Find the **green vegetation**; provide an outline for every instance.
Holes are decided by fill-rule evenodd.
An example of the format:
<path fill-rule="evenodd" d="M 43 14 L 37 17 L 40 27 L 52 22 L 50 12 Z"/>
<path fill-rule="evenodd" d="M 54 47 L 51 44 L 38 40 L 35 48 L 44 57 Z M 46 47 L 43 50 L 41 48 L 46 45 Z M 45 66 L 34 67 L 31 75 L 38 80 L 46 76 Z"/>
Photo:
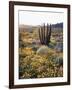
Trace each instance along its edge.
<path fill-rule="evenodd" d="M 33 55 L 27 56 L 21 60 L 20 61 L 20 78 L 36 78 L 49 77 L 54 77 L 63 76 L 63 72 L 64 71 L 60 70 L 59 63 L 54 63 L 56 62 L 52 61 L 53 56 L 45 57 L 46 56 L 42 56 L 35 54 L 37 55 L 31 54 Z"/>
<path fill-rule="evenodd" d="M 64 52 L 60 51 L 60 48 L 63 46 L 59 47 L 57 44 L 57 43 L 61 43 L 63 42 L 62 37 L 63 33 L 62 35 L 62 30 L 58 32 L 59 31 L 55 32 L 53 30 L 50 36 L 50 42 L 47 44 L 42 44 L 40 40 L 39 33 L 39 28 L 38 26 L 36 27 L 32 27 L 32 31 L 26 30 L 24 29 L 22 32 L 20 28 L 19 35 L 19 77 L 20 79 L 27 78 L 40 78 L 55 77 L 63 77 L 63 53 Z M 60 37 L 61 39 L 58 38 Z"/>

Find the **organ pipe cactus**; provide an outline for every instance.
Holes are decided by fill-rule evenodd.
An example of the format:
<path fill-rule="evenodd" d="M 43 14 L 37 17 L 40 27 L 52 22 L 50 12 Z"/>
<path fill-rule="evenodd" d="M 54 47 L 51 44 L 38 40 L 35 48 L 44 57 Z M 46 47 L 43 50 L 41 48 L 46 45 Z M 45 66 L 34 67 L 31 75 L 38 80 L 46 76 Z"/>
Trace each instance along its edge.
<path fill-rule="evenodd" d="M 44 25 L 39 28 L 39 36 L 41 44 L 45 45 L 49 45 L 50 40 L 51 36 L 51 23 L 49 26 L 48 23 L 46 27 L 44 22 Z"/>

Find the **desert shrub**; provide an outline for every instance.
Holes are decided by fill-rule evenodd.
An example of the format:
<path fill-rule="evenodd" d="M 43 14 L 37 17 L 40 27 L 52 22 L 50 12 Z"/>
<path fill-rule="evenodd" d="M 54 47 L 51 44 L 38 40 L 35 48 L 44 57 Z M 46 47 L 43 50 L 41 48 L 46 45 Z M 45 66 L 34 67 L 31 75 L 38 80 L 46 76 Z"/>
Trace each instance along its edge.
<path fill-rule="evenodd" d="M 54 64 L 58 64 L 60 67 L 62 65 L 63 67 L 63 57 L 55 55 L 54 55 L 51 60 L 54 62 L 56 63 Z"/>
<path fill-rule="evenodd" d="M 42 46 L 37 50 L 37 54 L 40 55 L 48 55 L 49 57 L 49 55 L 54 53 L 54 50 L 53 50 L 47 46 Z"/>
<path fill-rule="evenodd" d="M 46 46 L 42 46 L 37 50 L 37 54 L 43 55 L 46 54 L 44 55 L 48 54 L 48 47 Z"/>
<path fill-rule="evenodd" d="M 25 56 L 33 54 L 35 52 L 31 49 L 33 48 L 27 47 L 26 48 L 22 48 L 21 51 L 21 55 L 24 55 Z"/>
<path fill-rule="evenodd" d="M 59 57 L 59 65 L 61 66 L 62 65 L 63 67 L 63 57 Z"/>
<path fill-rule="evenodd" d="M 56 44 L 51 43 L 50 42 L 48 46 L 51 48 L 54 48 Z"/>
<path fill-rule="evenodd" d="M 51 39 L 51 41 L 48 46 L 53 49 L 55 48 L 56 44 L 56 43 L 55 39 Z"/>
<path fill-rule="evenodd" d="M 58 42 L 55 48 L 57 51 L 63 52 L 63 43 L 62 42 Z"/>
<path fill-rule="evenodd" d="M 37 51 L 39 47 L 39 45 L 32 45 L 32 49 L 33 51 Z"/>
<path fill-rule="evenodd" d="M 48 77 L 53 77 L 62 76 L 62 73 L 60 76 L 59 72 L 60 72 L 58 67 L 58 63 L 57 65 L 54 61 L 50 60 L 52 59 L 52 56 L 48 57 L 50 58 L 36 54 L 32 54 L 32 55 L 27 56 L 21 60 L 20 61 L 20 66 L 19 64 L 20 68 L 19 74 L 20 72 L 19 76 L 20 74 L 20 78 L 41 78 L 45 77 L 43 78 Z"/>

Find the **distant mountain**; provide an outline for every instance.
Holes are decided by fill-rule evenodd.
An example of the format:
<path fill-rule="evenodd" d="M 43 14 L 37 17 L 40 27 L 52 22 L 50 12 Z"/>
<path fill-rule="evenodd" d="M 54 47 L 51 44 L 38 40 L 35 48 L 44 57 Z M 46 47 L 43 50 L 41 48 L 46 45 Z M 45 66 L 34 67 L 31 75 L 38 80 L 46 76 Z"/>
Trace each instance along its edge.
<path fill-rule="evenodd" d="M 32 28 L 34 26 L 28 25 L 21 24 L 20 26 L 19 24 L 19 28 Z"/>
<path fill-rule="evenodd" d="M 19 31 L 26 31 L 31 32 L 33 27 L 34 26 L 28 25 L 19 25 Z"/>
<path fill-rule="evenodd" d="M 37 26 L 27 25 L 21 24 L 20 26 L 19 24 L 19 31 L 25 31 L 32 32 L 33 30 L 37 30 L 40 29 L 38 28 L 42 26 L 38 25 Z M 53 32 L 55 29 L 55 31 L 62 30 L 63 30 L 63 23 L 56 23 L 58 24 L 53 24 L 51 25 L 52 27 Z M 47 27 L 46 25 L 45 27 Z"/>
<path fill-rule="evenodd" d="M 52 27 L 55 28 L 63 28 L 63 23 L 59 23 L 55 24 L 52 24 Z"/>

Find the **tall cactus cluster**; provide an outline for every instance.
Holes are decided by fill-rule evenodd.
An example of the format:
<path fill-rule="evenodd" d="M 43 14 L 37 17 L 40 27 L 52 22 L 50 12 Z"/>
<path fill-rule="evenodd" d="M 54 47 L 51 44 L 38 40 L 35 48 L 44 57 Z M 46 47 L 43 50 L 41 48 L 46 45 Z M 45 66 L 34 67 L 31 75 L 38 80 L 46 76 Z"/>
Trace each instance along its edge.
<path fill-rule="evenodd" d="M 40 27 L 38 31 L 39 31 L 39 35 L 40 41 L 42 45 L 47 45 L 48 46 L 50 41 L 51 35 L 51 23 L 49 26 L 48 23 L 46 27 L 44 22 L 44 24 L 41 26 Z"/>

